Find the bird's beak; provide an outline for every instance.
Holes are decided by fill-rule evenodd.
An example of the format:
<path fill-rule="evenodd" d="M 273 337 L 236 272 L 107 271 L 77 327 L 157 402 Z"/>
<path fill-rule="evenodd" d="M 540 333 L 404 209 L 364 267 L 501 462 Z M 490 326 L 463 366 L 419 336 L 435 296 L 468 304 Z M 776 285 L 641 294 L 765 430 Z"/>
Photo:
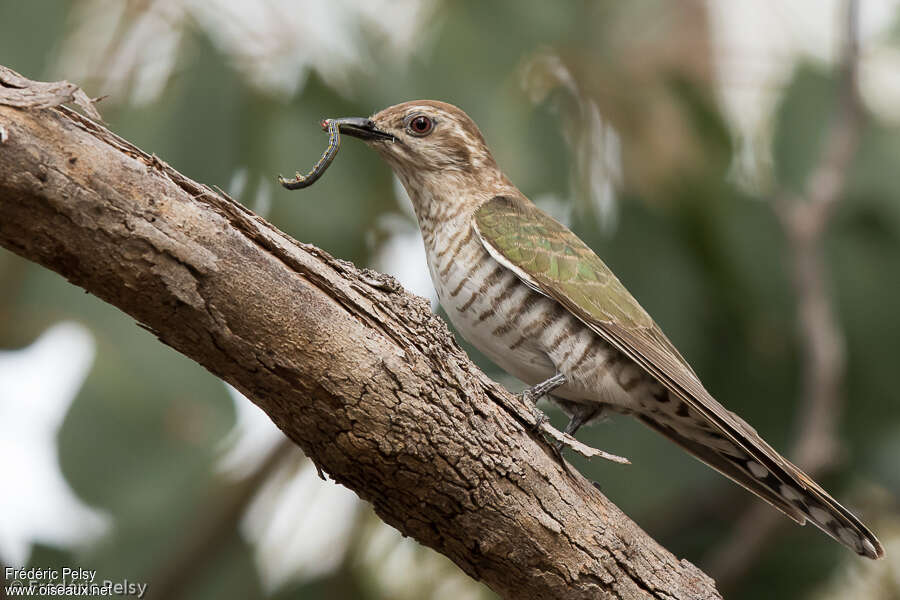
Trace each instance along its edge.
<path fill-rule="evenodd" d="M 333 121 L 337 122 L 340 133 L 352 136 L 363 140 L 370 141 L 380 140 L 385 141 L 396 141 L 396 139 L 392 134 L 379 130 L 373 120 L 366 118 L 359 118 L 351 117 L 347 118 L 334 119 Z"/>

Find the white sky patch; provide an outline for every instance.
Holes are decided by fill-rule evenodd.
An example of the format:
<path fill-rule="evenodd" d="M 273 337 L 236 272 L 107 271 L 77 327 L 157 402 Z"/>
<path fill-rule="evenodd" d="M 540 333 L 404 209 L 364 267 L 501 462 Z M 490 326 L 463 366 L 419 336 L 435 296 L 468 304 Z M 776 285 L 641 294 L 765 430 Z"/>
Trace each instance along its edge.
<path fill-rule="evenodd" d="M 241 523 L 242 534 L 254 547 L 256 563 L 266 589 L 272 591 L 291 581 L 304 581 L 333 572 L 339 565 L 349 545 L 355 515 L 361 503 L 352 492 L 331 482 L 322 481 L 311 462 L 303 458 L 297 448 L 294 457 L 286 459 L 267 480 L 257 494 Z M 246 477 L 252 473 L 285 437 L 263 411 L 231 386 L 225 385 L 235 405 L 237 417 L 235 427 L 222 442 L 226 452 L 217 467 L 232 477 Z"/>
<path fill-rule="evenodd" d="M 146 4 L 146 10 L 138 12 L 129 11 L 129 3 L 112 0 L 89 0 L 74 4 L 66 34 L 61 43 L 54 70 L 59 77 L 85 84 L 95 81 L 97 93 L 111 96 L 107 102 L 118 103 L 127 101 L 141 106 L 153 101 L 162 93 L 176 65 L 188 14 L 181 0 L 166 0 Z"/>
<path fill-rule="evenodd" d="M 571 149 L 575 164 L 570 176 L 576 204 L 589 202 L 603 231 L 608 233 L 615 229 L 617 222 L 617 191 L 623 183 L 623 172 L 620 137 L 614 127 L 602 116 L 596 103 L 586 99 L 576 80 L 559 56 L 545 51 L 540 51 L 531 58 L 520 71 L 521 85 L 534 104 L 543 102 L 551 91 L 557 87 L 564 89 L 578 104 L 578 111 L 574 115 L 565 110 L 557 110 L 562 118 L 564 139 Z M 567 226 L 569 222 L 553 215 Z"/>
<path fill-rule="evenodd" d="M 340 564 L 349 546 L 357 512 L 360 508 L 360 501 L 351 491 L 332 482 L 321 481 L 311 461 L 305 460 L 298 469 L 298 461 L 286 461 L 282 468 L 268 479 L 252 504 L 241 524 L 242 533 L 255 545 L 256 563 L 266 588 L 271 591 L 290 581 L 304 581 L 333 572 Z"/>
<path fill-rule="evenodd" d="M 267 218 L 271 210 L 272 204 L 272 184 L 269 177 L 260 176 L 258 182 L 256 192 L 252 206 L 252 210 L 261 217 Z"/>
<path fill-rule="evenodd" d="M 607 122 L 603 120 L 596 105 L 592 103 L 592 122 L 594 143 L 601 147 L 597 150 L 598 158 L 590 164 L 590 179 L 592 192 L 591 196 L 601 225 L 606 232 L 612 231 L 617 226 L 617 189 L 622 185 L 624 177 L 622 164 L 621 147 L 621 141 L 617 131 Z"/>
<path fill-rule="evenodd" d="M 436 3 L 432 0 L 265 0 L 160 0 L 142 5 L 140 10 L 126 10 L 130 5 L 119 0 L 83 0 L 73 5 L 71 25 L 61 44 L 55 71 L 60 77 L 84 83 L 95 81 L 100 94 L 110 95 L 109 102 L 129 101 L 139 106 L 157 99 L 174 73 L 186 34 L 198 27 L 249 82 L 264 93 L 288 97 L 301 91 L 311 70 L 316 72 L 327 84 L 342 93 L 349 91 L 352 73 L 377 68 L 378 55 L 400 63 L 409 59 L 433 29 L 428 24 Z"/>
<path fill-rule="evenodd" d="M 565 200 L 554 194 L 544 194 L 533 198 L 533 203 L 555 219 L 567 227 L 571 226 L 572 220 L 573 202 Z"/>
<path fill-rule="evenodd" d="M 233 428 L 222 441 L 220 445 L 223 455 L 217 466 L 220 471 L 236 478 L 245 477 L 254 471 L 285 436 L 270 419 L 265 412 L 230 385 L 224 384 L 235 406 L 236 421 Z"/>
<path fill-rule="evenodd" d="M 62 322 L 48 329 L 31 345 L 21 350 L 0 352 L 0 447 L 5 493 L 0 494 L 0 559 L 6 565 L 21 566 L 27 563 L 34 542 L 62 548 L 81 546 L 89 543 L 106 532 L 111 524 L 109 516 L 84 504 L 74 493 L 61 472 L 57 436 L 64 418 L 90 370 L 95 354 L 95 342 L 90 332 L 83 326 L 73 322 Z"/>
<path fill-rule="evenodd" d="M 769 0 L 709 0 L 708 4 L 715 61 L 723 106 L 728 116 L 741 132 L 751 134 L 757 131 L 768 119 L 784 85 L 791 74 L 798 58 L 807 57 L 827 62 L 833 55 L 834 35 L 838 27 L 837 14 L 838 2 L 831 0 L 810 1 L 802 0 L 786 3 Z"/>
<path fill-rule="evenodd" d="M 227 188 L 228 194 L 234 198 L 240 199 L 244 192 L 247 186 L 249 172 L 246 167 L 240 167 L 235 169 L 228 183 Z"/>
<path fill-rule="evenodd" d="M 900 49 L 897 42 L 888 42 L 884 33 L 878 35 L 877 41 L 867 48 L 865 58 L 861 65 L 859 74 L 861 94 L 866 106 L 883 118 L 896 124 L 900 123 Z"/>
<path fill-rule="evenodd" d="M 774 0 L 708 0 L 713 51 L 722 106 L 740 141 L 739 167 L 753 180 L 759 176 L 759 160 L 766 160 L 774 110 L 798 60 L 810 60 L 833 65 L 840 51 L 843 2 L 839 0 L 796 0 L 789 2 Z M 888 43 L 887 32 L 895 24 L 900 0 L 868 0 L 860 3 L 859 21 L 861 54 L 860 87 L 864 103 L 885 118 L 900 120 L 900 56 L 895 43 Z"/>
<path fill-rule="evenodd" d="M 476 600 L 483 597 L 483 588 L 466 576 L 445 557 L 421 547 L 414 540 L 404 537 L 395 529 L 380 523 L 364 538 L 361 547 L 361 560 L 377 583 L 382 596 L 399 600 L 427 597 L 433 600 Z M 436 587 L 434 582 L 440 582 Z"/>

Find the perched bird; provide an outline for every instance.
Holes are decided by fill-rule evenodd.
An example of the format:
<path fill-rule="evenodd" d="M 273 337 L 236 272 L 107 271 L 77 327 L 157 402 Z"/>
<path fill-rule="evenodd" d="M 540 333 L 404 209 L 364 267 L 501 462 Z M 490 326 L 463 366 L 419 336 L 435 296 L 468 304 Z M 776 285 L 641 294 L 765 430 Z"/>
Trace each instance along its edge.
<path fill-rule="evenodd" d="M 411 198 L 424 240 L 429 270 L 443 308 L 461 335 L 509 373 L 551 397 L 570 416 L 569 433 L 611 411 L 630 414 L 801 524 L 808 520 L 836 540 L 861 555 L 875 559 L 885 554 L 879 540 L 854 516 L 797 467 L 777 453 L 746 422 L 715 400 L 666 336 L 599 257 L 572 232 L 531 203 L 498 168 L 477 125 L 460 109 L 442 102 L 422 100 L 392 106 L 368 118 L 335 119 L 339 132 L 365 140 L 393 169 Z"/>

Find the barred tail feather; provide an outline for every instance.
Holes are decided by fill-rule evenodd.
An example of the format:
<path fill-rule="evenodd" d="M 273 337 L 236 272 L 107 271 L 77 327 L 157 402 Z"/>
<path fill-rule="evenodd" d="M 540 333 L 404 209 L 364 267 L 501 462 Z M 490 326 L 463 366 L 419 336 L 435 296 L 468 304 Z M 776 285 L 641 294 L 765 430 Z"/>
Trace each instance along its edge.
<path fill-rule="evenodd" d="M 750 491 L 802 526 L 808 520 L 829 536 L 858 554 L 873 559 L 881 558 L 884 554 L 883 546 L 870 530 L 798 468 L 778 454 L 760 438 L 747 440 L 745 445 L 761 452 L 775 454 L 777 460 L 763 461 L 749 454 L 744 448 L 735 444 L 727 437 L 708 427 L 689 427 L 682 421 L 671 421 L 672 416 L 661 414 L 638 415 L 639 420 L 678 444 L 697 458 Z M 764 462 L 776 468 L 764 466 Z"/>

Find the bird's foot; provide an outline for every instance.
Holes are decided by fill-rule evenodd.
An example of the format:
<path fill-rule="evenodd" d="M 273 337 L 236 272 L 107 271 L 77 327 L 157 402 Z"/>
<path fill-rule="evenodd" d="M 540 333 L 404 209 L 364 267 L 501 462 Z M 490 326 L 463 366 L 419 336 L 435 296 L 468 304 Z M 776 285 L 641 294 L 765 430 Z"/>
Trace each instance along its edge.
<path fill-rule="evenodd" d="M 526 388 L 521 395 L 523 403 L 531 409 L 534 421 L 531 426 L 532 431 L 539 432 L 550 419 L 535 405 L 538 398 L 533 395 L 532 388 Z"/>
<path fill-rule="evenodd" d="M 577 412 L 573 415 L 564 432 L 559 431 L 550 425 L 548 417 L 536 407 L 536 402 L 543 396 L 549 394 L 567 382 L 565 375 L 559 373 L 545 381 L 525 389 L 522 393 L 522 398 L 525 403 L 532 408 L 534 416 L 533 431 L 544 434 L 552 440 L 550 444 L 554 454 L 568 471 L 561 452 L 564 446 L 569 448 L 587 458 L 599 457 L 614 462 L 622 464 L 630 464 L 629 459 L 590 447 L 578 441 L 572 436 L 582 425 L 598 417 L 602 411 L 602 407 L 595 407 Z"/>

